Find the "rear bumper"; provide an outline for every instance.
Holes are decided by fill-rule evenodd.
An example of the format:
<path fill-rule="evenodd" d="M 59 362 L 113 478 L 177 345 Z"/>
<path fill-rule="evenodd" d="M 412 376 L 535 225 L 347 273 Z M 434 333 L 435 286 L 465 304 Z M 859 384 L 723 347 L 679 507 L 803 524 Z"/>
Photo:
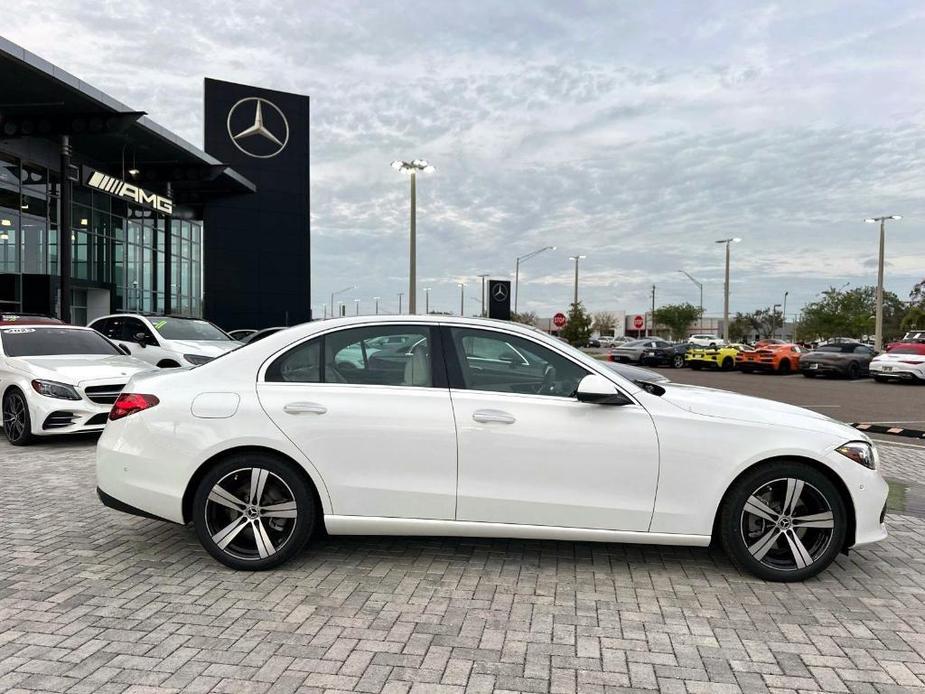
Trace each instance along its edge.
<path fill-rule="evenodd" d="M 97 494 L 101 502 L 107 507 L 124 513 L 161 521 L 174 522 L 169 519 L 160 517 L 130 505 L 111 496 L 97 487 Z"/>
<path fill-rule="evenodd" d="M 868 370 L 871 376 L 876 377 L 910 381 L 919 380 L 925 380 L 925 369 L 921 368 L 916 368 L 910 365 L 888 365 L 891 367 L 890 371 L 884 371 L 881 366 L 872 363 Z"/>
<path fill-rule="evenodd" d="M 842 374 L 846 373 L 846 369 L 841 366 L 832 364 L 814 363 L 805 364 L 801 363 L 800 370 L 801 372 L 805 372 L 823 374 Z"/>

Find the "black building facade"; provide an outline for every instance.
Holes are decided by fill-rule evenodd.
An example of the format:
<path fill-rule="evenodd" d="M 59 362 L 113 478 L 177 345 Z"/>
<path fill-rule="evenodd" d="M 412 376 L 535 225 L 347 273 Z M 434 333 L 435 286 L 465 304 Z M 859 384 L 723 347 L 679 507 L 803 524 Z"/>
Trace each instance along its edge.
<path fill-rule="evenodd" d="M 198 149 L 136 111 L 16 45 L 0 39 L 0 312 L 34 312 L 54 315 L 81 325 L 109 312 L 121 310 L 212 317 L 224 328 L 261 327 L 279 322 L 271 307 L 291 294 L 300 294 L 300 305 L 287 306 L 292 322 L 308 319 L 307 135 L 305 131 L 304 200 L 297 203 L 306 220 L 298 247 L 281 237 L 290 257 L 301 253 L 304 270 L 281 292 L 266 299 L 262 294 L 277 291 L 268 278 L 274 273 L 288 275 L 282 266 L 271 267 L 272 255 L 234 256 L 220 240 L 258 237 L 272 242 L 274 230 L 290 228 L 273 215 L 286 210 L 285 200 L 275 209 L 273 197 L 261 195 L 256 184 L 230 162 Z M 225 292 L 221 280 L 209 285 L 210 272 L 218 278 L 233 274 L 240 286 L 250 286 L 249 292 Z M 230 209 L 250 209 L 250 214 L 228 214 Z M 216 258 L 209 258 L 209 248 L 216 248 Z M 233 323 L 238 317 L 251 323 Z"/>

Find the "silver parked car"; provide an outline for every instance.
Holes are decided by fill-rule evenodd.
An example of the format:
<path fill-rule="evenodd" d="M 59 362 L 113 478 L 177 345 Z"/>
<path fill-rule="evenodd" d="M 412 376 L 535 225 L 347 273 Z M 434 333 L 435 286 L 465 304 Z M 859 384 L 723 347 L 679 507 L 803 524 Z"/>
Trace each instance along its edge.
<path fill-rule="evenodd" d="M 648 349 L 668 347 L 672 343 L 658 338 L 646 338 L 633 341 L 614 347 L 610 352 L 611 360 L 619 362 L 631 362 L 638 363 L 641 359 L 643 352 Z"/>

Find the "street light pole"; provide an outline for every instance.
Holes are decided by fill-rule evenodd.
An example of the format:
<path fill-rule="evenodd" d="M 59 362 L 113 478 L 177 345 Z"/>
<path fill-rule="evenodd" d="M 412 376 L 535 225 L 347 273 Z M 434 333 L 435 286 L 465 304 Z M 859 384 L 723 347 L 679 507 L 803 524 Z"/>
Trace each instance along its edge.
<path fill-rule="evenodd" d="M 357 316 L 359 315 L 360 299 L 354 299 L 355 307 L 355 315 Z"/>
<path fill-rule="evenodd" d="M 518 300 L 519 296 L 519 270 L 520 264 L 541 253 L 548 250 L 556 250 L 557 246 L 547 246 L 524 255 L 517 257 L 515 263 L 514 301 L 513 312 L 517 313 Z"/>
<path fill-rule="evenodd" d="M 357 288 L 357 285 L 353 285 L 336 291 L 333 291 L 330 296 L 330 302 L 332 317 L 336 317 L 334 313 L 335 309 L 335 304 L 334 300 L 336 296 L 348 291 L 350 291 Z"/>
<path fill-rule="evenodd" d="M 574 275 L 574 280 L 573 303 L 577 309 L 578 302 L 579 269 L 579 260 L 587 257 L 584 255 L 569 256 L 569 260 L 573 260 L 575 264 Z"/>
<path fill-rule="evenodd" d="M 464 307 L 464 303 L 465 295 L 464 297 L 465 285 L 462 283 L 457 284 L 460 288 L 460 317 L 464 316 L 465 312 Z"/>
<path fill-rule="evenodd" d="M 714 243 L 725 244 L 725 271 L 724 296 L 723 338 L 727 344 L 729 341 L 729 305 L 730 283 L 730 244 L 741 242 L 741 238 L 730 238 L 718 240 Z"/>
<path fill-rule="evenodd" d="M 398 295 L 398 301 L 399 299 L 398 308 L 398 314 L 402 316 L 402 301 L 404 294 L 404 292 L 399 292 Z"/>
<path fill-rule="evenodd" d="M 698 331 L 703 333 L 703 284 L 688 273 L 682 269 L 678 271 L 683 274 L 695 284 L 699 289 L 700 296 L 699 309 L 699 324 Z"/>
<path fill-rule="evenodd" d="M 416 159 L 409 162 L 397 160 L 392 162 L 392 168 L 402 173 L 410 174 L 410 232 L 409 255 L 409 313 L 413 315 L 416 311 L 416 176 L 418 172 L 430 173 L 434 171 L 434 167 L 424 160 Z"/>
<path fill-rule="evenodd" d="M 425 313 L 428 314 L 430 313 L 429 306 L 429 300 L 431 288 L 428 287 L 423 289 L 425 296 Z"/>
<path fill-rule="evenodd" d="M 490 275 L 486 274 L 481 274 L 477 276 L 481 279 L 481 304 L 480 317 L 486 317 L 485 308 L 485 279 Z"/>
<path fill-rule="evenodd" d="M 379 315 L 379 304 L 380 298 L 381 297 L 378 296 L 374 297 L 375 305 L 375 315 Z"/>
<path fill-rule="evenodd" d="M 897 215 L 890 215 L 864 219 L 868 223 L 875 223 L 879 222 L 880 226 L 878 269 L 878 282 L 876 296 L 875 339 L 875 351 L 882 351 L 883 341 L 883 310 L 884 276 L 885 236 L 885 220 L 901 220 L 903 216 Z"/>
<path fill-rule="evenodd" d="M 781 339 L 785 339 L 786 310 L 788 295 L 789 297 L 789 291 L 785 291 L 783 300 L 782 313 Z"/>

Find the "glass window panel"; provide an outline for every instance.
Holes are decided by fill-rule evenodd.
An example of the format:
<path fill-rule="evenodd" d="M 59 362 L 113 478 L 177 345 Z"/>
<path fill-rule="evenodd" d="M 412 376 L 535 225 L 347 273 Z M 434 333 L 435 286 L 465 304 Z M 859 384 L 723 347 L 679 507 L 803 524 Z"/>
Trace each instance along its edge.
<path fill-rule="evenodd" d="M 339 331 L 325 335 L 324 382 L 370 385 L 431 387 L 430 332 L 429 328 L 418 326 L 390 325 L 356 328 Z"/>
<path fill-rule="evenodd" d="M 4 225 L 0 226 L 0 273 L 19 273 L 20 269 L 19 256 L 20 231 L 18 227 L 18 215 L 11 222 L 12 215 L 8 217 L 6 211 L 0 211 L 0 220 L 11 221 L 10 225 Z"/>
<path fill-rule="evenodd" d="M 47 236 L 46 221 L 42 218 L 23 215 L 22 220 L 22 271 L 27 274 L 43 274 L 47 271 L 46 248 L 46 240 Z"/>
<path fill-rule="evenodd" d="M 75 231 L 72 235 L 72 251 L 73 255 L 72 270 L 72 277 L 79 279 L 90 279 L 90 249 L 91 239 L 90 235 L 82 231 Z"/>

